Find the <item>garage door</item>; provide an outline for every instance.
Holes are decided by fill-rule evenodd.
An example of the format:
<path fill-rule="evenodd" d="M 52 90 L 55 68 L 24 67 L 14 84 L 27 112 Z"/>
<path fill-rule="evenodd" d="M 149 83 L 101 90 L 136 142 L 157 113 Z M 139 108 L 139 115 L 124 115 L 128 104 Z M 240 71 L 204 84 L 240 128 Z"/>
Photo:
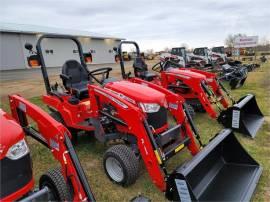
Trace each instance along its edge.
<path fill-rule="evenodd" d="M 26 67 L 25 66 L 22 43 L 21 43 L 19 34 L 7 33 L 0 33 L 0 69 L 2 70 L 19 69 L 23 69 Z"/>

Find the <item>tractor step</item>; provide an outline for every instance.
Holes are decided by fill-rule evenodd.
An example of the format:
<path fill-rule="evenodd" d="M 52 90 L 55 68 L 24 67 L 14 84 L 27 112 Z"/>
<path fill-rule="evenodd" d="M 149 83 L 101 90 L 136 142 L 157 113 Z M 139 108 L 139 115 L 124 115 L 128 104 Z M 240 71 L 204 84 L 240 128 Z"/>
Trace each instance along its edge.
<path fill-rule="evenodd" d="M 179 125 L 181 124 L 177 125 L 164 132 L 161 134 L 157 135 L 156 142 L 157 143 L 159 147 L 163 147 L 172 141 L 175 140 L 179 139 L 179 135 L 181 131 L 180 128 L 181 130 L 181 125 Z"/>
<path fill-rule="evenodd" d="M 89 120 L 89 124 L 90 122 L 92 126 L 93 125 L 95 129 L 94 128 L 94 133 L 97 140 L 101 142 L 104 142 L 105 140 L 105 133 L 103 127 L 98 119 L 94 118 L 92 118 Z"/>
<path fill-rule="evenodd" d="M 160 150 L 161 152 L 162 150 L 162 160 L 165 161 L 167 160 L 183 149 L 189 142 L 190 138 L 189 137 L 181 138 L 181 126 L 180 124 L 173 127 L 161 134 L 157 135 L 156 139 L 155 140 Z"/>
<path fill-rule="evenodd" d="M 175 144 L 170 145 L 165 149 L 163 151 L 164 155 L 164 159 L 162 160 L 167 160 L 186 147 L 189 143 L 190 138 L 188 137 L 186 137 L 186 138 L 179 142 L 173 143 Z"/>

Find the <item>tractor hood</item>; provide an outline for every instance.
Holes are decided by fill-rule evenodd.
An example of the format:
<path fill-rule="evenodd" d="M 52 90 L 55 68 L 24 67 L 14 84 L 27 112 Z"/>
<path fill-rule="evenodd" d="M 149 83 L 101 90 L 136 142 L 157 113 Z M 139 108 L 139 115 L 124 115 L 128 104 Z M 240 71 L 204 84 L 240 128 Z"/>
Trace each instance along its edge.
<path fill-rule="evenodd" d="M 181 76 L 185 78 L 186 79 L 192 78 L 195 79 L 201 79 L 206 80 L 206 76 L 202 74 L 190 71 L 191 70 L 185 69 L 187 70 L 173 68 L 169 68 L 168 70 L 167 68 L 167 72 L 173 74 L 174 74 L 181 77 Z"/>
<path fill-rule="evenodd" d="M 1 109 L 0 110 L 0 154 L 0 160 L 5 157 L 5 155 L 9 148 L 13 145 L 19 141 L 24 138 L 24 134 L 22 129 L 20 125 L 9 115 Z"/>
<path fill-rule="evenodd" d="M 166 98 L 164 94 L 158 91 L 144 85 L 130 82 L 125 80 L 121 81 L 111 82 L 106 85 L 105 84 L 105 88 L 109 89 L 118 94 L 121 94 L 133 100 L 127 100 L 134 104 L 139 102 L 144 103 L 156 103 L 162 106 L 164 106 L 166 102 Z"/>

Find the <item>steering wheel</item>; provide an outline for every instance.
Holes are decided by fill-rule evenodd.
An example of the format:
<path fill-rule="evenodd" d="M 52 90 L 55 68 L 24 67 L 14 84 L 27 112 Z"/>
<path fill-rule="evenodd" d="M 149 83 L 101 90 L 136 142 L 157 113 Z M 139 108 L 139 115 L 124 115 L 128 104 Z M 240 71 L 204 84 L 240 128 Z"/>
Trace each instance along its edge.
<path fill-rule="evenodd" d="M 162 63 L 160 62 L 159 62 L 153 66 L 152 69 L 154 71 L 160 73 L 163 69 Z"/>
<path fill-rule="evenodd" d="M 112 68 L 110 67 L 103 67 L 105 68 L 100 68 L 89 72 L 89 76 L 91 77 L 97 82 L 102 85 L 104 81 L 104 80 L 109 78 L 109 74 L 111 70 L 112 72 Z M 97 78 L 98 75 L 102 75 L 102 78 L 101 79 Z"/>

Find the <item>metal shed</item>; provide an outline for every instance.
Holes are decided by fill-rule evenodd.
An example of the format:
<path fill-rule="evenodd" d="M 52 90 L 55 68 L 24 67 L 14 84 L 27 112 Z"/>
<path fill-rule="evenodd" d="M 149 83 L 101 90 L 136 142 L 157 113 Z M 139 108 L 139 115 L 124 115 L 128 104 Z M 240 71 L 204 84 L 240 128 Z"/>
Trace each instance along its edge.
<path fill-rule="evenodd" d="M 77 37 L 82 44 L 84 53 L 92 53 L 92 64 L 96 64 L 115 63 L 115 55 L 113 51 L 113 47 L 118 45 L 118 43 L 124 38 L 110 36 L 110 35 L 101 34 L 85 31 L 48 27 L 32 25 L 19 24 L 3 23 L 0 22 L 0 70 L 24 69 L 29 68 L 27 58 L 29 55 L 28 51 L 24 49 L 24 45 L 26 42 L 35 44 L 39 36 L 43 34 L 58 34 L 71 35 Z M 71 41 L 60 39 L 45 40 L 43 45 L 44 49 L 44 52 L 48 66 L 62 66 L 66 59 L 76 59 L 78 56 L 75 46 Z"/>

